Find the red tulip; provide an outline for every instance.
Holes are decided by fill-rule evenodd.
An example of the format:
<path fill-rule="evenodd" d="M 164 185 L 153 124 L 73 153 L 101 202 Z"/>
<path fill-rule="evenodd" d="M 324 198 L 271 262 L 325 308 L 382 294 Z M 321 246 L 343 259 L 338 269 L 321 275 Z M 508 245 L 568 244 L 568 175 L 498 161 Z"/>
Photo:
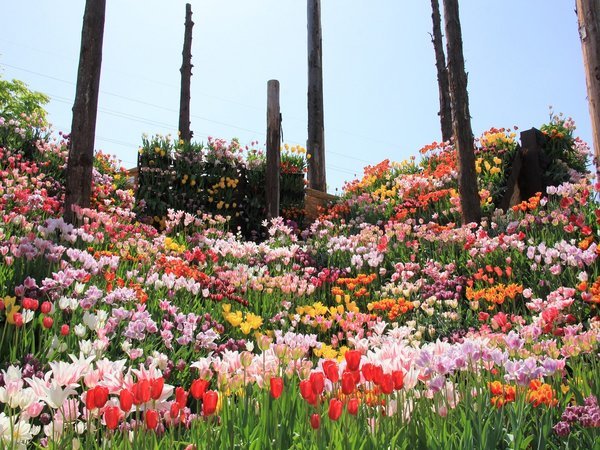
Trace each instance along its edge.
<path fill-rule="evenodd" d="M 325 360 L 322 365 L 324 372 L 327 377 L 332 383 L 336 383 L 339 379 L 339 368 L 337 363 L 333 360 Z"/>
<path fill-rule="evenodd" d="M 24 319 L 22 315 L 22 314 L 17 312 L 13 315 L 13 319 L 16 327 L 19 328 L 23 326 L 24 324 Z"/>
<path fill-rule="evenodd" d="M 342 392 L 346 395 L 348 395 L 354 392 L 356 384 L 355 381 L 354 377 L 352 373 L 347 371 L 344 371 L 341 378 Z"/>
<path fill-rule="evenodd" d="M 218 399 L 218 392 L 210 390 L 205 392 L 203 396 L 203 402 L 202 406 L 203 410 L 203 415 L 208 416 L 214 413 L 216 410 Z"/>
<path fill-rule="evenodd" d="M 396 390 L 400 390 L 403 388 L 404 380 L 404 375 L 402 371 L 401 370 L 397 370 L 392 372 L 392 377 L 394 385 L 394 389 Z"/>
<path fill-rule="evenodd" d="M 96 407 L 95 404 L 96 404 L 95 399 L 95 389 L 91 389 L 87 392 L 85 401 L 86 405 L 86 408 L 91 411 L 92 410 Z"/>
<path fill-rule="evenodd" d="M 343 403 L 339 399 L 333 398 L 332 397 L 329 404 L 328 415 L 331 420 L 336 421 L 339 419 L 342 413 L 343 407 Z"/>
<path fill-rule="evenodd" d="M 41 304 L 40 310 L 43 314 L 47 314 L 51 312 L 52 306 L 51 302 L 47 301 L 46 301 Z"/>
<path fill-rule="evenodd" d="M 108 429 L 115 430 L 118 426 L 120 416 L 120 412 L 118 407 L 114 406 L 110 406 L 105 409 L 104 414 L 104 420 Z"/>
<path fill-rule="evenodd" d="M 161 397 L 164 385 L 164 379 L 165 378 L 162 377 L 154 379 L 151 382 L 151 397 L 153 400 L 157 400 Z"/>
<path fill-rule="evenodd" d="M 126 389 L 122 389 L 120 392 L 119 397 L 120 406 L 122 411 L 127 412 L 131 410 L 134 401 L 134 397 L 131 391 Z"/>
<path fill-rule="evenodd" d="M 210 384 L 207 380 L 203 380 L 202 378 L 198 378 L 193 381 L 192 380 L 192 385 L 190 387 L 190 392 L 195 399 L 197 400 L 201 398 L 204 394 L 208 388 L 209 383 Z"/>
<path fill-rule="evenodd" d="M 281 377 L 271 377 L 270 380 L 270 392 L 272 397 L 276 399 L 280 397 L 282 393 L 284 385 L 283 380 Z"/>
<path fill-rule="evenodd" d="M 373 376 L 372 380 L 375 384 L 379 385 L 383 376 L 383 370 L 381 366 L 373 366 Z"/>
<path fill-rule="evenodd" d="M 65 324 L 64 324 L 61 326 L 60 333 L 62 336 L 66 336 L 68 335 L 70 330 L 69 325 Z"/>
<path fill-rule="evenodd" d="M 313 395 L 313 391 L 312 384 L 309 378 L 305 380 L 301 380 L 299 385 L 300 389 L 301 396 L 306 400 L 312 396 Z"/>
<path fill-rule="evenodd" d="M 375 375 L 374 371 L 375 367 L 373 364 L 369 363 L 364 363 L 361 369 L 362 370 L 363 378 L 364 376 L 366 381 L 373 381 L 373 376 Z"/>
<path fill-rule="evenodd" d="M 181 387 L 177 387 L 175 390 L 175 395 L 176 401 L 182 409 L 186 407 L 188 398 L 188 393 Z"/>
<path fill-rule="evenodd" d="M 108 389 L 106 387 L 100 386 L 96 386 L 94 389 L 94 403 L 96 408 L 100 408 L 104 407 L 108 399 L 109 393 Z"/>
<path fill-rule="evenodd" d="M 312 384 L 310 380 L 302 380 L 300 383 L 300 392 L 302 396 L 308 403 L 312 405 L 316 405 L 317 401 L 317 394 L 314 392 Z"/>
<path fill-rule="evenodd" d="M 313 392 L 317 395 L 319 395 L 323 392 L 324 388 L 324 380 L 325 378 L 323 373 L 321 372 L 314 372 L 310 375 L 309 379 L 312 385 Z"/>
<path fill-rule="evenodd" d="M 151 398 L 151 389 L 150 382 L 145 379 L 140 381 L 134 385 L 134 391 L 135 401 L 136 405 L 137 405 L 149 402 Z"/>
<path fill-rule="evenodd" d="M 146 427 L 153 430 L 157 428 L 159 417 L 159 413 L 155 410 L 147 410 L 145 414 L 145 419 Z"/>
<path fill-rule="evenodd" d="M 54 320 L 53 318 L 49 316 L 45 316 L 42 321 L 43 327 L 47 329 L 49 329 L 53 326 Z"/>
<path fill-rule="evenodd" d="M 170 416 L 173 420 L 174 419 L 178 416 L 181 409 L 179 404 L 176 401 L 172 403 L 170 407 Z"/>
<path fill-rule="evenodd" d="M 357 398 L 353 397 L 348 401 L 347 408 L 349 414 L 353 415 L 357 415 L 359 406 L 359 401 Z"/>
<path fill-rule="evenodd" d="M 311 415 L 310 420 L 310 424 L 313 429 L 318 429 L 320 426 L 320 420 L 321 418 L 319 414 L 315 413 Z"/>
<path fill-rule="evenodd" d="M 384 394 L 390 394 L 393 392 L 394 388 L 394 382 L 391 374 L 384 374 L 381 378 L 379 385 L 381 389 Z"/>
<path fill-rule="evenodd" d="M 349 350 L 344 354 L 347 365 L 348 370 L 353 371 L 359 370 L 361 358 L 361 353 L 357 350 Z"/>

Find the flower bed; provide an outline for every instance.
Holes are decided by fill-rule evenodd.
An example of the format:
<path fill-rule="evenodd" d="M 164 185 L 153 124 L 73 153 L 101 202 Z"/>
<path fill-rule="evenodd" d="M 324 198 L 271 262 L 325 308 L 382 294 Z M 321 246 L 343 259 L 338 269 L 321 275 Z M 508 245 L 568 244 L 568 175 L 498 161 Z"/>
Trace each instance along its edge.
<path fill-rule="evenodd" d="M 481 225 L 458 226 L 455 154 L 451 147 L 434 144 L 425 150 L 423 159 L 397 164 L 388 162 L 366 169 L 364 178 L 349 184 L 341 201 L 301 234 L 279 217 L 269 222 L 263 242 L 250 242 L 231 232 L 223 216 L 156 209 L 162 229 L 137 221 L 132 192 L 122 189 L 124 178 L 109 157 L 100 154 L 94 170 L 94 208 L 79 211 L 81 227 L 75 229 L 61 220 L 62 192 L 59 182 L 66 156 L 64 142 L 38 142 L 36 160 L 25 158 L 19 148 L 0 148 L 0 447 L 137 448 L 170 446 L 176 448 L 594 448 L 599 438 L 598 375 L 600 281 L 599 246 L 600 213 L 593 184 L 578 166 L 569 167 L 564 178 L 543 193 L 503 213 L 490 208 L 502 179 L 491 169 L 505 165 L 500 149 L 512 144 L 509 132 L 494 130 L 484 136 L 485 150 L 480 152 L 481 200 L 487 215 Z M 206 190 L 206 203 L 233 202 L 233 172 L 194 180 L 198 149 L 180 149 L 172 155 L 163 141 L 149 141 L 140 158 L 166 181 L 162 187 L 175 186 L 171 167 L 177 167 L 180 193 Z M 157 184 L 146 186 L 148 198 L 161 195 Z M 232 147 L 214 142 L 212 153 L 228 152 Z M 574 131 L 571 121 L 554 123 Z M 178 205 L 186 206 L 190 198 L 181 196 Z M 576 141 L 578 155 L 586 149 Z"/>

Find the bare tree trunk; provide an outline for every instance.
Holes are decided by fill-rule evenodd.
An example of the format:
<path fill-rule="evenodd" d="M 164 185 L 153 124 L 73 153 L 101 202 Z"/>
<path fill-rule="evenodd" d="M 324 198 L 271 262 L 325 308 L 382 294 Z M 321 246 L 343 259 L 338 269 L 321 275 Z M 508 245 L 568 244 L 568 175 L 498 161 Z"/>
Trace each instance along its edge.
<path fill-rule="evenodd" d="M 458 0 L 443 0 L 447 45 L 448 69 L 451 97 L 451 105 L 453 120 L 453 136 L 458 155 L 458 166 L 459 176 L 458 183 L 461 207 L 462 223 L 466 224 L 474 222 L 479 223 L 481 219 L 481 209 L 477 183 L 477 176 L 475 168 L 474 141 L 470 118 L 467 84 L 467 76 L 465 69 L 462 41 L 462 35 L 459 17 Z"/>
<path fill-rule="evenodd" d="M 72 223 L 76 220 L 71 206 L 76 205 L 83 208 L 89 207 L 92 187 L 92 174 L 94 155 L 95 132 L 100 81 L 106 0 L 87 0 L 84 13 L 79 64 L 71 130 L 69 154 L 67 165 L 64 216 L 65 221 Z"/>
<path fill-rule="evenodd" d="M 433 22 L 432 39 L 436 60 L 437 76 L 439 91 L 440 110 L 438 114 L 440 118 L 442 137 L 443 141 L 449 141 L 452 137 L 452 117 L 448 75 L 446 64 L 442 38 L 440 9 L 438 0 L 431 0 L 432 8 L 432 24 Z"/>
<path fill-rule="evenodd" d="M 326 192 L 325 149 L 324 134 L 323 91 L 321 13 L 320 0 L 308 0 L 307 8 L 308 28 L 308 139 L 307 146 L 309 187 L 319 191 Z"/>
<path fill-rule="evenodd" d="M 191 4 L 186 5 L 186 13 L 184 39 L 183 52 L 182 50 L 183 61 L 180 69 L 181 75 L 180 109 L 179 120 L 180 139 L 187 142 L 191 140 L 193 134 L 190 129 L 190 110 L 192 66 L 191 62 L 192 30 L 193 26 Z"/>
<path fill-rule="evenodd" d="M 593 133 L 594 159 L 596 170 L 596 182 L 600 184 L 600 2 L 597 0 L 576 0 L 576 4 L 580 37 L 582 45 L 583 57 L 586 76 L 587 93 Z"/>

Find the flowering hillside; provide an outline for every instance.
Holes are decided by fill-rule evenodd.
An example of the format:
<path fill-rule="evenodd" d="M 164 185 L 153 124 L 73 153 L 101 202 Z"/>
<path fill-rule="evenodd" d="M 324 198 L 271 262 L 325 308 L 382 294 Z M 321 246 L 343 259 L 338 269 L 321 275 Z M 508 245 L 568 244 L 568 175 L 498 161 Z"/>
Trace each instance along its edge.
<path fill-rule="evenodd" d="M 599 378 L 600 218 L 597 193 L 586 172 L 588 146 L 573 136 L 574 123 L 558 116 L 541 129 L 546 135 L 552 163 L 543 177 L 549 189 L 503 212 L 495 208 L 506 193 L 507 174 L 517 146 L 512 130 L 492 129 L 477 142 L 477 168 L 484 219 L 481 225 L 460 226 L 454 149 L 438 143 L 423 149 L 421 158 L 398 164 L 385 161 L 365 170 L 364 178 L 348 183 L 342 198 L 301 234 L 278 218 L 269 223 L 267 240 L 250 243 L 229 231 L 224 217 L 169 211 L 163 232 L 137 221 L 132 190 L 128 190 L 124 173 L 109 156 L 96 154 L 92 208 L 78 211 L 80 227 L 65 224 L 61 217 L 66 149 L 63 139 L 42 138 L 28 155 L 21 150 L 25 142 L 42 135 L 33 124 L 0 119 L 0 217 L 0 448 L 301 448 L 595 448 L 600 436 Z"/>

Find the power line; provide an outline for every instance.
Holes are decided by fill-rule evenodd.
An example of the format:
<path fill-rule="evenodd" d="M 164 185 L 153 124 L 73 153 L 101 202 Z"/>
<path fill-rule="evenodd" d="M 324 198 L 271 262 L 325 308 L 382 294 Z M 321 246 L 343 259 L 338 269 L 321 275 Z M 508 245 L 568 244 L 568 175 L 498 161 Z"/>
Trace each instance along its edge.
<path fill-rule="evenodd" d="M 174 109 L 115 93 L 101 90 L 103 94 L 146 106 L 150 106 L 167 112 L 178 113 L 178 110 Z M 197 119 L 227 127 L 256 134 L 260 136 L 266 136 L 266 132 L 259 131 L 246 128 L 220 121 L 218 121 L 194 114 L 191 114 L 191 117 Z M 13 65 L 2 63 L 8 67 L 71 85 L 75 85 L 75 83 L 70 81 L 48 75 Z M 331 126 L 328 130 L 343 134 L 356 137 L 374 142 L 378 142 L 394 146 L 394 145 L 384 141 L 339 129 Z M 362 159 L 339 152 L 327 150 L 327 152 L 335 155 L 369 164 L 375 164 L 374 161 Z M 214 98 L 234 103 L 255 109 L 261 109 L 237 102 L 212 96 Z M 295 116 L 285 116 L 286 120 L 303 121 L 305 120 L 293 117 Z M 294 141 L 293 144 L 303 145 Z"/>

